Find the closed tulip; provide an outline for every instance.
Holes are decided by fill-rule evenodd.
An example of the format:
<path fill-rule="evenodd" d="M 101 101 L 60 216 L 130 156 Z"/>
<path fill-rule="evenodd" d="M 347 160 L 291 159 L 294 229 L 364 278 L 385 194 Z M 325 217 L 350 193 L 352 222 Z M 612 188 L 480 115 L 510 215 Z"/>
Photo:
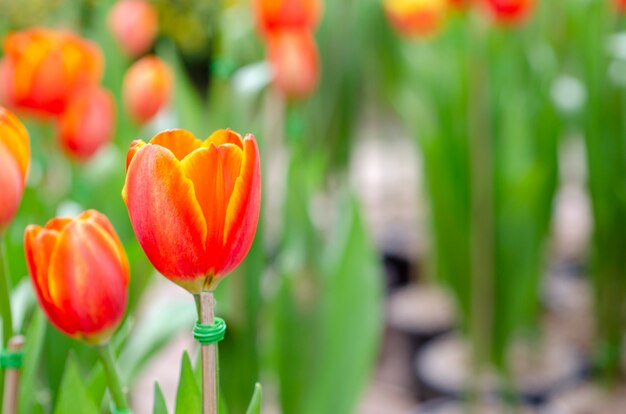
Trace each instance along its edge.
<path fill-rule="evenodd" d="M 613 3 L 618 12 L 622 13 L 626 13 L 626 0 L 613 0 Z"/>
<path fill-rule="evenodd" d="M 533 0 L 483 0 L 485 6 L 496 21 L 502 24 L 516 24 L 521 22 L 529 15 L 533 5 Z"/>
<path fill-rule="evenodd" d="M 125 107 L 131 118 L 140 123 L 145 123 L 157 114 L 170 101 L 173 84 L 173 75 L 171 70 L 168 65 L 156 56 L 147 56 L 134 63 L 129 69 L 126 74 L 123 83 L 123 96 Z"/>
<path fill-rule="evenodd" d="M 427 36 L 436 33 L 441 27 L 446 19 L 449 7 L 449 0 L 385 0 L 383 4 L 386 13 L 391 24 L 401 35 L 409 37 L 416 36 Z"/>
<path fill-rule="evenodd" d="M 0 89 L 5 89 L 2 94 L 8 105 L 16 108 L 33 112 L 40 115 L 58 115 L 62 113 L 74 93 L 86 86 L 99 83 L 103 70 L 103 57 L 101 51 L 95 44 L 85 40 L 70 32 L 36 28 L 8 34 L 4 41 L 5 56 L 2 65 L 2 72 Z"/>
<path fill-rule="evenodd" d="M 320 0 L 254 0 L 253 5 L 255 12 L 258 26 L 262 32 L 267 34 L 277 29 L 294 28 L 313 30 L 318 23 L 321 15 L 322 5 Z"/>
<path fill-rule="evenodd" d="M 113 96 L 110 92 L 99 87 L 94 86 L 84 89 L 75 95 L 59 119 L 59 140 L 65 151 L 79 159 L 88 159 L 107 143 L 111 140 L 115 124 L 115 105 Z"/>
<path fill-rule="evenodd" d="M 247 254 L 255 234 L 259 215 L 261 191 L 259 152 L 255 138 L 248 134 L 243 140 L 240 135 L 230 130 L 218 130 L 203 142 L 186 130 L 170 130 L 157 134 L 148 144 L 138 140 L 131 144 L 127 158 L 127 176 L 122 195 L 128 209 L 131 222 L 139 242 L 149 259 L 158 271 L 193 294 L 214 290 L 223 277 L 238 265 Z"/>
<path fill-rule="evenodd" d="M 113 36 L 116 40 L 123 51 L 129 56 L 134 57 L 142 54 L 148 51 L 151 47 L 157 34 L 158 26 L 158 17 L 155 9 L 147 0 L 120 0 L 114 5 L 109 14 L 108 19 L 108 25 Z"/>
<path fill-rule="evenodd" d="M 28 132 L 16 116 L 4 108 L 0 106 L 0 187 L 2 190 L 0 193 L 0 234 L 14 216 L 20 203 L 25 185 L 26 177 L 30 159 L 30 145 Z"/>
<path fill-rule="evenodd" d="M 50 320 L 59 330 L 72 337 L 94 345 L 102 345 L 107 343 L 123 318 L 127 302 L 127 290 L 129 282 L 129 266 L 124 249 L 110 222 L 104 215 L 93 210 L 89 210 L 74 218 L 56 218 L 48 222 L 44 228 L 34 225 L 28 226 L 25 232 L 25 252 L 32 283 L 39 302 Z"/>
<path fill-rule="evenodd" d="M 282 30 L 274 32 L 268 39 L 268 57 L 274 73 L 274 85 L 286 98 L 303 98 L 313 93 L 317 86 L 319 78 L 319 70 L 318 53 L 314 38 L 310 31 L 302 29 L 295 30 Z"/>

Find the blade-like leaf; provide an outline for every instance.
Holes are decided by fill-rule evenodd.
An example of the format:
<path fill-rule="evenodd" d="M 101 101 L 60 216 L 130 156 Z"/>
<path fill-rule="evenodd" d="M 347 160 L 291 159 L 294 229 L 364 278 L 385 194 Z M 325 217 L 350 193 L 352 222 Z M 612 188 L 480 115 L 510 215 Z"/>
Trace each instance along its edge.
<path fill-rule="evenodd" d="M 153 414 L 168 414 L 168 411 L 165 399 L 160 386 L 157 381 L 155 382 L 154 389 L 154 395 Z"/>
<path fill-rule="evenodd" d="M 99 413 L 97 406 L 89 397 L 85 385 L 84 381 L 81 377 L 78 367 L 72 354 L 68 357 L 60 389 L 60 395 L 53 414 L 66 414 L 70 413 L 95 414 Z"/>
<path fill-rule="evenodd" d="M 202 408 L 202 401 L 200 389 L 198 384 L 196 381 L 189 357 L 186 351 L 182 358 L 180 375 L 176 399 L 176 406 L 175 413 L 179 414 L 200 413 Z"/>
<path fill-rule="evenodd" d="M 256 383 L 252 397 L 250 403 L 246 412 L 246 414 L 261 414 L 262 392 L 262 388 L 260 384 Z"/>
<path fill-rule="evenodd" d="M 26 335 L 26 339 L 24 351 L 24 363 L 22 371 L 22 377 L 20 385 L 20 394 L 19 398 L 20 404 L 20 412 L 27 414 L 33 412 L 36 399 L 37 384 L 36 377 L 36 372 L 39 364 L 46 326 L 44 314 L 41 310 L 37 310 L 29 325 Z"/>

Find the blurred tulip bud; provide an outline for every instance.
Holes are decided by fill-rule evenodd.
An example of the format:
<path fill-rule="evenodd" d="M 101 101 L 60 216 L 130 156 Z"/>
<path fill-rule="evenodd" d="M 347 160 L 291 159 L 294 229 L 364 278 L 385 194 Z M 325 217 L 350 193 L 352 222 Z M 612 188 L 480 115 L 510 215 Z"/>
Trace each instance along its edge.
<path fill-rule="evenodd" d="M 243 140 L 240 135 L 229 130 L 218 130 L 203 142 L 186 130 L 169 130 L 158 134 L 147 144 L 142 141 L 132 142 L 127 158 L 127 176 L 122 195 L 127 206 L 132 225 L 141 246 L 156 269 L 171 280 L 194 294 L 214 290 L 220 281 L 244 259 L 251 245 L 256 231 L 260 208 L 261 186 L 259 153 L 255 138 L 248 134 Z"/>
<path fill-rule="evenodd" d="M 9 106 L 24 110 L 29 110 L 40 115 L 57 115 L 63 112 L 70 98 L 76 91 L 99 82 L 103 71 L 103 59 L 101 51 L 94 43 L 85 40 L 70 32 L 36 28 L 10 33 L 4 39 L 5 58 L 3 62 L 0 79 L 3 98 Z"/>
<path fill-rule="evenodd" d="M 255 12 L 258 26 L 263 34 L 268 34 L 275 30 L 288 28 L 297 29 L 305 29 L 312 30 L 317 26 L 322 12 L 322 4 L 320 0 L 253 0 L 253 5 Z"/>
<path fill-rule="evenodd" d="M 273 32 L 268 38 L 268 58 L 274 72 L 274 85 L 286 98 L 303 98 L 313 93 L 317 86 L 319 78 L 319 67 L 317 47 L 311 31 L 304 29 L 295 29 L 291 30 L 282 30 Z"/>
<path fill-rule="evenodd" d="M 84 89 L 74 95 L 68 106 L 59 119 L 59 141 L 66 152 L 80 159 L 87 159 L 94 155 L 98 150 L 111 140 L 115 125 L 115 105 L 113 95 L 108 91 L 97 86 L 93 86 Z"/>
<path fill-rule="evenodd" d="M 146 56 L 133 64 L 126 73 L 123 83 L 123 96 L 125 107 L 131 118 L 140 123 L 145 123 L 157 114 L 169 101 L 171 96 L 173 84 L 173 75 L 171 70 L 168 65 L 159 58 L 155 56 Z"/>
<path fill-rule="evenodd" d="M 614 0 L 613 2 L 615 7 L 618 12 L 622 13 L 626 13 L 626 0 Z"/>
<path fill-rule="evenodd" d="M 427 36 L 436 33 L 442 26 L 447 16 L 449 5 L 449 0 L 385 0 L 383 5 L 389 20 L 392 25 L 401 35 L 409 37 L 416 36 Z"/>
<path fill-rule="evenodd" d="M 26 177 L 30 161 L 30 145 L 28 132 L 16 116 L 4 108 L 0 107 L 0 187 L 2 190 L 0 193 L 0 234 L 3 231 L 14 216 L 19 206 L 25 185 Z"/>
<path fill-rule="evenodd" d="M 59 330 L 72 337 L 94 345 L 101 345 L 108 342 L 122 319 L 126 309 L 129 279 L 129 266 L 126 254 L 116 233 L 108 219 L 97 211 L 89 210 L 74 218 L 56 218 L 48 222 L 44 228 L 34 225 L 28 226 L 25 232 L 25 253 L 32 282 L 39 302 L 50 320 Z"/>
<path fill-rule="evenodd" d="M 454 9 L 460 9 L 464 8 L 468 4 L 470 0 L 448 0 L 448 4 Z"/>
<path fill-rule="evenodd" d="M 108 18 L 108 25 L 111 32 L 121 48 L 128 56 L 135 57 L 147 52 L 151 47 L 157 34 L 158 26 L 158 18 L 155 8 L 146 0 L 119 0 L 113 7 L 110 12 Z"/>
<path fill-rule="evenodd" d="M 530 13 L 533 7 L 534 0 L 483 0 L 485 6 L 490 13 L 498 23 L 505 24 L 517 24 L 524 20 Z"/>

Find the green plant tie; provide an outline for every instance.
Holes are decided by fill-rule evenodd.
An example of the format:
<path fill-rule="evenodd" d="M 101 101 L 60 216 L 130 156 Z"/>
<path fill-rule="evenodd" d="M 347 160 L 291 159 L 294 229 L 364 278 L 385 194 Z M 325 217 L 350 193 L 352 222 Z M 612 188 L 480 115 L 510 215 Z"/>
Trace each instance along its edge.
<path fill-rule="evenodd" d="M 18 369 L 22 367 L 23 359 L 23 351 L 16 351 L 2 350 L 0 353 L 0 368 L 5 369 Z"/>
<path fill-rule="evenodd" d="M 210 325 L 206 325 L 202 324 L 198 320 L 195 324 L 193 331 L 194 338 L 202 345 L 208 345 L 219 342 L 224 338 L 226 330 L 226 323 L 222 318 L 216 317 L 214 319 L 214 324 Z"/>
<path fill-rule="evenodd" d="M 129 409 L 118 409 L 113 401 L 112 400 L 110 406 L 111 414 L 132 414 L 132 411 Z"/>

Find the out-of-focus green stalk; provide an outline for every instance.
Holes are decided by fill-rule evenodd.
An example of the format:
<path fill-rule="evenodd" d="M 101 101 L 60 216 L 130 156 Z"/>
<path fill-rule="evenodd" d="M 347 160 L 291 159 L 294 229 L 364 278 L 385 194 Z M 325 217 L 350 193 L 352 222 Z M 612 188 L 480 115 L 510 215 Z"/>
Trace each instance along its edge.
<path fill-rule="evenodd" d="M 4 233 L 0 231 L 0 315 L 2 318 L 3 335 L 2 342 L 2 348 L 6 348 L 10 339 L 13 335 L 12 313 L 11 309 L 10 296 L 11 284 L 5 244 L 4 239 Z M 4 383 L 4 370 L 0 374 L 0 406 L 1 408 L 3 403 Z"/>
<path fill-rule="evenodd" d="M 130 410 L 122 385 L 119 372 L 116 365 L 110 344 L 106 344 L 97 348 L 98 352 L 107 380 L 109 390 L 116 409 L 123 412 L 130 412 Z"/>

